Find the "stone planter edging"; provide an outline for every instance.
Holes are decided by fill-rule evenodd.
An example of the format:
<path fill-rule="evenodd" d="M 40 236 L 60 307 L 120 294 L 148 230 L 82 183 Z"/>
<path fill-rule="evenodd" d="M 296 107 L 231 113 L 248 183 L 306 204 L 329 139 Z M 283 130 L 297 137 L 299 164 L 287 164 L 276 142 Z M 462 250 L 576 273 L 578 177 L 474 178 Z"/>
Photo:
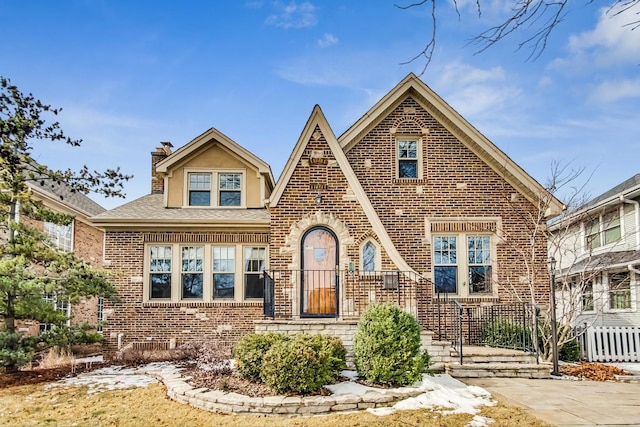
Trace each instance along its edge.
<path fill-rule="evenodd" d="M 378 391 L 367 391 L 364 395 L 348 394 L 325 396 L 284 396 L 250 397 L 236 393 L 202 388 L 195 388 L 187 383 L 187 379 L 176 373 L 156 372 L 151 371 L 147 373 L 163 383 L 167 389 L 167 395 L 173 400 L 215 413 L 245 415 L 312 415 L 332 413 L 349 412 L 370 408 L 388 407 L 402 400 L 420 395 L 426 391 L 411 387 Z"/>

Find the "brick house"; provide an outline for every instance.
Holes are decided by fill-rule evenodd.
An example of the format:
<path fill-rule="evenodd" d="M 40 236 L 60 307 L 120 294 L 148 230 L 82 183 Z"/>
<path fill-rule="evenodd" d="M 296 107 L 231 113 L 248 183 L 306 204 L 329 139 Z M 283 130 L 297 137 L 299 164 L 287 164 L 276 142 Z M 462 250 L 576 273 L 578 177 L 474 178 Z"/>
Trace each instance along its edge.
<path fill-rule="evenodd" d="M 41 201 L 45 206 L 54 212 L 72 215 L 75 219 L 68 225 L 61 225 L 44 221 L 38 221 L 22 216 L 18 220 L 27 223 L 46 234 L 54 244 L 64 251 L 73 252 L 80 258 L 96 268 L 102 268 L 103 250 L 103 231 L 96 228 L 88 219 L 105 211 L 105 209 L 85 195 L 73 191 L 63 184 L 54 187 L 34 181 L 28 183 L 33 195 L 33 199 Z M 70 318 L 67 324 L 74 325 L 87 322 L 93 326 L 102 319 L 102 301 L 96 298 L 86 299 L 77 304 L 72 305 L 65 301 L 58 300 L 54 294 L 43 296 Z M 19 332 L 35 335 L 42 331 L 50 329 L 52 325 L 31 321 L 18 321 L 16 326 Z"/>
<path fill-rule="evenodd" d="M 105 263 L 120 274 L 116 282 L 123 302 L 108 308 L 107 340 L 111 349 L 129 346 L 165 348 L 203 336 L 223 335 L 232 341 L 253 330 L 352 330 L 361 312 L 372 302 L 393 302 L 414 314 L 426 330 L 432 328 L 436 295 L 445 294 L 469 305 L 488 305 L 524 299 L 548 302 L 548 280 L 545 240 L 534 237 L 525 217 L 539 218 L 535 227 L 561 212 L 563 206 L 542 187 L 412 73 L 337 138 L 319 106 L 315 106 L 275 186 L 269 166 L 213 128 L 171 154 L 168 145 L 152 154 L 152 194 L 92 218 L 96 225 L 105 229 Z M 530 246 L 537 259 L 533 264 L 521 260 L 513 248 Z M 541 196 L 551 200 L 542 215 L 537 215 Z"/>

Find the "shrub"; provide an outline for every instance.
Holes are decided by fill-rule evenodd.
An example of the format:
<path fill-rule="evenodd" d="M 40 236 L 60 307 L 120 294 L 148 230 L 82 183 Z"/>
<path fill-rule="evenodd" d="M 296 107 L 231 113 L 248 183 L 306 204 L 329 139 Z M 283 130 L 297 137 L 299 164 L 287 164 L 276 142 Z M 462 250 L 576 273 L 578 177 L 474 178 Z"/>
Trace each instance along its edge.
<path fill-rule="evenodd" d="M 321 335 L 312 335 L 300 334 L 289 340 L 275 343 L 265 355 L 262 364 L 261 377 L 265 384 L 280 393 L 307 393 L 315 391 L 328 384 L 332 383 L 339 375 L 341 370 L 346 367 L 345 357 L 346 351 L 342 343 L 338 338 Z"/>
<path fill-rule="evenodd" d="M 577 338 L 573 338 L 573 339 L 563 344 L 559 350 L 559 359 L 563 361 L 570 362 L 576 362 L 580 360 L 582 356 L 581 351 L 579 340 Z"/>
<path fill-rule="evenodd" d="M 236 372 L 243 378 L 249 381 L 258 382 L 262 380 L 260 375 L 264 354 L 276 343 L 283 342 L 290 339 L 288 336 L 280 333 L 269 333 L 267 334 L 249 334 L 242 337 L 236 346 L 233 351 L 233 355 L 236 360 Z"/>
<path fill-rule="evenodd" d="M 7 371 L 14 371 L 18 368 L 28 363 L 32 360 L 33 356 L 40 348 L 39 337 L 33 337 L 4 331 L 0 331 L 0 366 L 4 367 Z"/>
<path fill-rule="evenodd" d="M 420 328 L 415 318 L 398 307 L 390 304 L 373 304 L 364 312 L 358 324 L 354 344 L 355 362 L 358 374 L 367 380 L 378 384 L 403 385 L 411 384 L 420 379 L 425 368 L 425 363 L 429 357 L 427 353 L 420 354 Z"/>

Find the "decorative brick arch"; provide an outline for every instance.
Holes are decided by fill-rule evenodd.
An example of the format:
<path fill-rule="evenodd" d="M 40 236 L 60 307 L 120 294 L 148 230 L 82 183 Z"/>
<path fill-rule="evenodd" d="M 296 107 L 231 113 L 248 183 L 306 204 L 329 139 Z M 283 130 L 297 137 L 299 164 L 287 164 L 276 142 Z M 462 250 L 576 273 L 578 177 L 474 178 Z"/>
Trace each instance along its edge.
<path fill-rule="evenodd" d="M 303 236 L 306 231 L 316 226 L 323 226 L 332 230 L 335 234 L 338 240 L 339 260 L 339 268 L 343 269 L 347 268 L 349 261 L 347 254 L 347 247 L 354 244 L 354 239 L 350 234 L 348 226 L 338 219 L 333 213 L 325 212 L 319 210 L 314 213 L 310 213 L 305 215 L 297 222 L 290 227 L 290 231 L 285 240 L 285 245 L 280 249 L 280 253 L 287 253 L 291 255 L 291 262 L 288 266 L 289 270 L 296 271 L 301 269 L 301 244 Z M 300 301 L 299 290 L 295 284 L 295 275 L 291 275 L 292 281 L 291 288 L 292 313 L 294 318 L 299 317 L 300 313 L 299 303 Z M 339 300 L 342 301 L 342 294 Z"/>
<path fill-rule="evenodd" d="M 315 226 L 325 226 L 331 229 L 335 234 L 338 239 L 339 251 L 339 264 L 342 269 L 349 264 L 349 260 L 347 253 L 347 247 L 353 244 L 354 240 L 349 233 L 349 228 L 332 213 L 318 211 L 304 216 L 290 227 L 290 231 L 285 240 L 285 245 L 280 250 L 281 253 L 291 253 L 291 264 L 287 267 L 291 270 L 299 270 L 301 266 L 300 254 L 301 252 L 300 248 L 302 237 L 306 231 Z"/>

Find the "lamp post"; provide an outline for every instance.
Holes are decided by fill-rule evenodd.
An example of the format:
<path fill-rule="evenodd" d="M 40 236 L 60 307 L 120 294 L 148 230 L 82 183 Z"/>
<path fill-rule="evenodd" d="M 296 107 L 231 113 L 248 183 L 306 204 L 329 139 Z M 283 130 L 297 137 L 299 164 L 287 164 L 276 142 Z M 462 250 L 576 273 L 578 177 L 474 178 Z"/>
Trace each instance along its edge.
<path fill-rule="evenodd" d="M 554 257 L 549 257 L 550 276 L 551 292 L 550 298 L 551 308 L 551 312 L 552 356 L 553 368 L 551 375 L 557 376 L 561 375 L 559 371 L 558 362 L 558 352 L 557 343 L 558 339 L 557 334 L 556 311 L 556 294 L 555 271 L 556 261 Z"/>

